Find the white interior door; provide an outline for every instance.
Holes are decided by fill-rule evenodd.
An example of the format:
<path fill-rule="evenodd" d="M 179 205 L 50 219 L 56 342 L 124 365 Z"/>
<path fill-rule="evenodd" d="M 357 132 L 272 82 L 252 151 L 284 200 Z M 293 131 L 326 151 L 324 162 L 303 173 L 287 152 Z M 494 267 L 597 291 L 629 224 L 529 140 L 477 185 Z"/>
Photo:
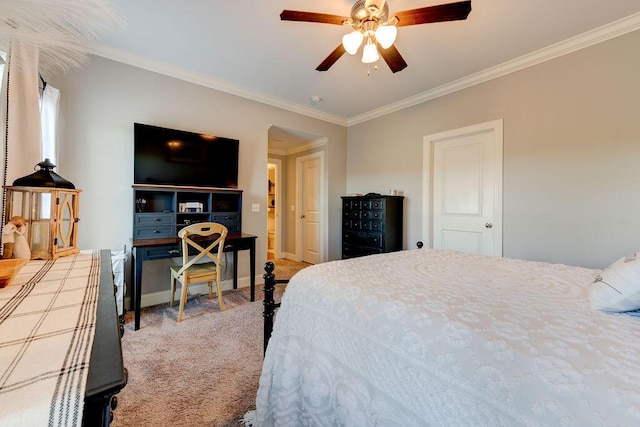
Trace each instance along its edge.
<path fill-rule="evenodd" d="M 431 236 L 432 247 L 480 254 L 502 256 L 502 120 L 483 124 L 455 130 L 425 137 L 425 150 L 430 152 L 429 161 L 430 179 L 424 180 L 431 183 L 427 196 L 430 201 Z"/>
<path fill-rule="evenodd" d="M 323 153 L 315 153 L 297 159 L 298 193 L 298 218 L 296 230 L 298 235 L 297 242 L 297 256 L 298 260 L 315 264 L 322 262 L 322 241 L 323 207 L 322 202 L 323 192 L 322 185 Z"/>

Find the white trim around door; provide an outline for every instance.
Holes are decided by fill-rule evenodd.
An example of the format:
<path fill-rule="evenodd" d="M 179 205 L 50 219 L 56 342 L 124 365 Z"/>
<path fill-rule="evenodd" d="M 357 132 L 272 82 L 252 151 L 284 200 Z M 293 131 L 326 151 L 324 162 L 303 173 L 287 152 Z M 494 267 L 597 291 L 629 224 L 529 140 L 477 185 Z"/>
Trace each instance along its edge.
<path fill-rule="evenodd" d="M 490 228 L 491 241 L 487 246 L 492 255 L 502 256 L 502 210 L 503 196 L 502 192 L 503 180 L 503 120 L 499 119 L 484 123 L 424 136 L 423 141 L 423 195 L 422 218 L 423 242 L 428 247 L 434 247 L 434 170 L 435 146 L 439 143 L 450 143 L 470 137 L 479 137 L 490 145 L 490 149 L 486 152 L 492 154 L 485 156 L 484 161 L 490 164 L 492 171 L 488 176 L 491 181 L 489 186 L 490 190 L 485 200 L 492 200 L 489 206 L 491 215 L 481 227 Z"/>
<path fill-rule="evenodd" d="M 324 150 L 296 158 L 296 204 L 295 211 L 296 219 L 295 223 L 296 243 L 296 260 L 301 261 L 303 257 L 302 254 L 303 247 L 302 236 L 302 226 L 301 211 L 303 203 L 302 199 L 303 163 L 308 160 L 318 159 L 320 163 L 320 221 L 320 243 L 319 254 L 320 262 L 325 262 L 328 258 L 327 252 L 328 250 L 328 211 L 327 190 L 328 180 L 325 161 Z"/>
<path fill-rule="evenodd" d="M 275 226 L 274 238 L 275 240 L 274 251 L 274 258 L 282 258 L 282 246 L 283 214 L 283 206 L 284 200 L 282 182 L 282 160 L 273 158 L 269 158 L 268 163 L 275 165 Z"/>

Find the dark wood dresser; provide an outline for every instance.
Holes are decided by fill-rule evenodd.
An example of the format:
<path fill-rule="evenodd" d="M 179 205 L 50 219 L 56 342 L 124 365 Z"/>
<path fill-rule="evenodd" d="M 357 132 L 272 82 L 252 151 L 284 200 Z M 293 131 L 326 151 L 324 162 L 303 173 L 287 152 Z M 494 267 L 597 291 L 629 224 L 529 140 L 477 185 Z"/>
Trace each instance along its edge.
<path fill-rule="evenodd" d="M 342 224 L 342 258 L 344 259 L 387 252 L 402 250 L 403 228 L 403 196 L 365 195 L 367 196 L 342 196 L 343 217 Z"/>

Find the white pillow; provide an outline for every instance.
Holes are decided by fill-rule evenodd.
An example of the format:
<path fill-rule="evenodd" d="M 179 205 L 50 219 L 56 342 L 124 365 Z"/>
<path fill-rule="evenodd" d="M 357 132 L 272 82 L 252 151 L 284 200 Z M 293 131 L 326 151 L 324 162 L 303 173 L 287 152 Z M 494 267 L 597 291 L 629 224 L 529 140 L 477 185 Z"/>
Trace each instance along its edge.
<path fill-rule="evenodd" d="M 624 312 L 640 309 L 640 252 L 636 254 L 619 259 L 604 270 L 600 274 L 591 285 L 589 293 L 591 308 L 604 311 L 617 312 Z"/>

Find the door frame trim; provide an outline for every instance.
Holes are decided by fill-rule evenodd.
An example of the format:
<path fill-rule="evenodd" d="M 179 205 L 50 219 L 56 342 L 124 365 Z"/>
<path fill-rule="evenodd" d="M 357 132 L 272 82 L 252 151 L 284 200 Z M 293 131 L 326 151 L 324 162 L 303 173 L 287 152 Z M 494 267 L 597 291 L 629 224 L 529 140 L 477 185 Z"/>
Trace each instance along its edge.
<path fill-rule="evenodd" d="M 502 242 L 503 225 L 502 218 L 503 194 L 502 190 L 503 184 L 503 118 L 478 124 L 423 136 L 423 169 L 422 196 L 422 236 L 423 242 L 428 248 L 433 248 L 433 202 L 432 197 L 434 144 L 449 139 L 471 134 L 493 132 L 498 139 L 495 149 L 495 159 L 500 166 L 496 171 L 496 182 L 500 184 L 494 195 L 494 211 L 499 215 L 499 219 L 494 220 L 494 228 L 496 232 L 496 241 Z M 501 254 L 504 252 L 501 244 Z"/>
<path fill-rule="evenodd" d="M 275 226 L 274 237 L 275 241 L 274 250 L 274 258 L 282 258 L 282 241 L 283 219 L 283 200 L 284 202 L 282 183 L 282 167 L 283 163 L 281 159 L 272 158 L 268 158 L 268 163 L 275 165 L 275 181 L 276 179 L 275 188 L 275 220 L 274 222 Z M 268 234 L 267 236 L 267 253 L 268 251 Z"/>
<path fill-rule="evenodd" d="M 295 223 L 296 243 L 296 261 L 302 261 L 302 220 L 300 217 L 300 213 L 302 206 L 302 162 L 319 157 L 320 163 L 320 229 L 320 243 L 319 254 L 321 263 L 327 261 L 328 237 L 328 206 L 326 194 L 327 194 L 327 173 L 325 168 L 326 164 L 324 151 L 320 151 L 296 158 L 296 207 L 295 211 L 296 219 Z"/>

